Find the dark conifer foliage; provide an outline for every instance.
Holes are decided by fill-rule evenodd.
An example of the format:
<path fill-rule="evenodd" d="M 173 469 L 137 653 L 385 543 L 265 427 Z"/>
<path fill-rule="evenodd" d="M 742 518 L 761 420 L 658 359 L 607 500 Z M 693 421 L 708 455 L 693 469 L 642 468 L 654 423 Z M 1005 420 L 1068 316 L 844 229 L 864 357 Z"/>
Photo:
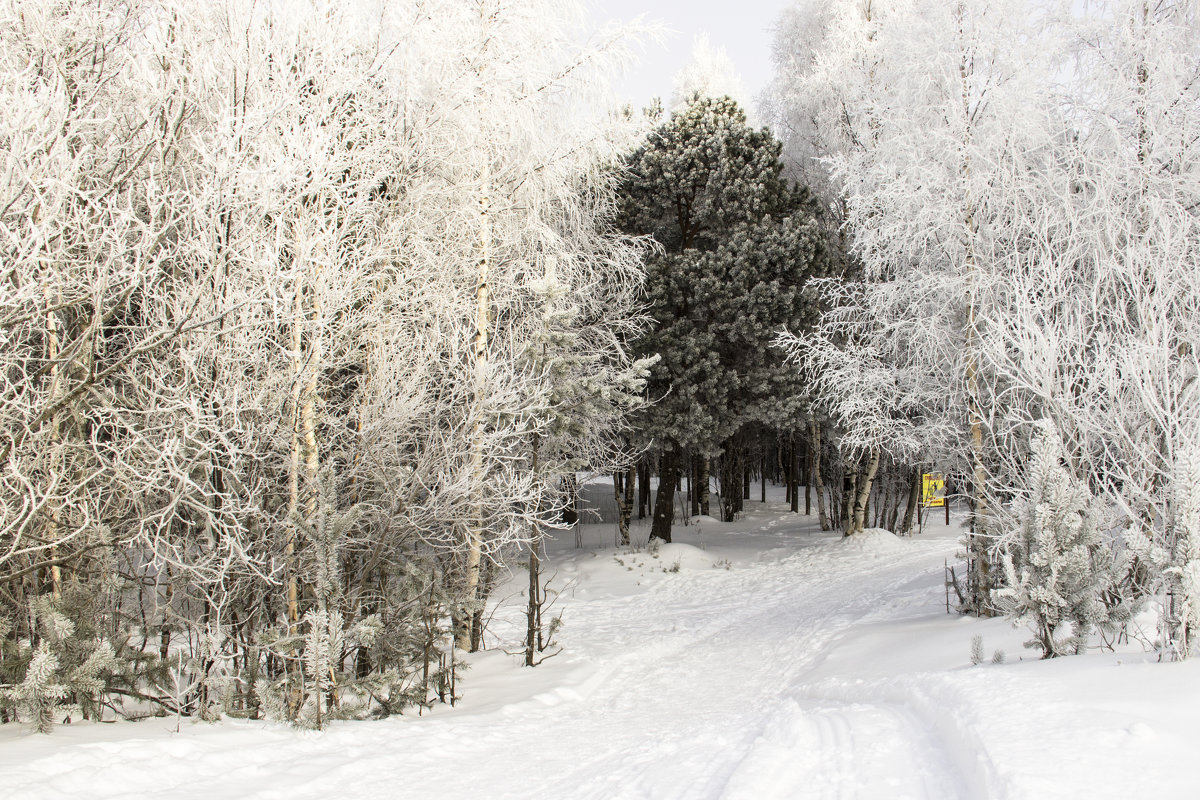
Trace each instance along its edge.
<path fill-rule="evenodd" d="M 697 97 L 659 126 L 630 158 L 622 195 L 622 220 L 626 232 L 651 236 L 661 246 L 647 262 L 647 289 L 652 328 L 638 344 L 640 352 L 660 354 L 648 391 L 659 401 L 640 419 L 641 434 L 662 449 L 661 481 L 652 535 L 669 541 L 674 482 L 664 479 L 681 466 L 684 454 L 701 459 L 733 455 L 739 433 L 756 423 L 787 431 L 796 424 L 801 393 L 797 374 L 769 344 L 780 328 L 804 329 L 817 313 L 815 292 L 806 287 L 810 278 L 825 273 L 828 264 L 817 219 L 818 210 L 806 189 L 789 186 L 782 174 L 781 145 L 767 129 L 753 129 L 736 103 L 728 98 Z"/>

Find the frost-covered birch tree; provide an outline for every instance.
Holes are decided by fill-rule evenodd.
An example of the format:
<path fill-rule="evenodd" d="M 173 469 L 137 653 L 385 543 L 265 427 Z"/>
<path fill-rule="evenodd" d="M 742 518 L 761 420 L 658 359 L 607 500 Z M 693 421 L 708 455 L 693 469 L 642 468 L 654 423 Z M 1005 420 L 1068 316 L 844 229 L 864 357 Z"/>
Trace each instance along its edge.
<path fill-rule="evenodd" d="M 1052 421 L 1069 465 L 1103 501 L 1103 545 L 1117 551 L 1126 574 L 1105 591 L 1110 613 L 1139 597 L 1154 596 L 1162 610 L 1161 643 L 1165 655 L 1186 655 L 1186 618 L 1195 604 L 1184 584 L 1192 567 L 1187 523 L 1177 524 L 1190 492 L 1187 464 L 1195 435 L 1195 174 L 1191 150 L 1196 139 L 1197 12 L 1192 3 L 986 4 L 963 2 L 944 5 L 848 3 L 794 16 L 781 33 L 780 78 L 773 97 L 780 116 L 816 143 L 846 204 L 846 231 L 867 275 L 867 300 L 852 317 L 859 333 L 864 319 L 917 323 L 931 334 L 925 347 L 909 348 L 945 376 L 943 422 L 959 425 L 959 436 L 939 446 L 971 457 L 962 466 L 975 482 L 976 520 L 985 522 L 988 507 L 1006 517 L 1007 489 L 1019 481 L 1037 419 Z M 916 361 L 888 351 L 884 360 L 894 377 Z M 977 604 L 986 601 L 986 575 L 975 579 Z M 977 544 L 1007 546 L 989 534 Z"/>
<path fill-rule="evenodd" d="M 1047 202 L 1068 209 L 1056 234 L 1056 260 L 1064 260 L 1083 278 L 1054 314 L 1044 314 L 1040 328 L 1075 350 L 1065 367 L 1076 374 L 1070 392 L 1058 394 L 1091 463 L 1095 483 L 1126 518 L 1124 540 L 1132 557 L 1126 589 L 1155 595 L 1162 610 L 1160 631 L 1162 650 L 1168 657 L 1187 656 L 1191 648 L 1187 619 L 1197 605 L 1188 575 L 1195 570 L 1190 531 L 1182 510 L 1195 485 L 1186 478 L 1200 434 L 1200 395 L 1196 394 L 1198 300 L 1196 277 L 1200 176 L 1195 167 L 1195 144 L 1200 133 L 1198 11 L 1195 3 L 1112 2 L 1064 9 L 1062 22 L 1078 65 L 1069 90 L 1072 128 L 1078 132 L 1068 153 L 1073 192 L 1065 198 L 1046 192 Z M 1024 307 L 1039 305 L 1023 298 Z"/>
<path fill-rule="evenodd" d="M 614 164 L 631 143 L 631 130 L 606 93 L 605 64 L 625 58 L 626 31 L 580 35 L 581 11 L 538 2 L 311 4 L 150 0 L 53 7 L 12 3 L 1 12 L 0 85 L 15 112 L 5 117 L 5 178 L 4 425 L 0 555 L 3 709 L 57 707 L 61 671 L 87 661 L 82 637 L 114 636 L 115 674 L 89 676 L 78 688 L 157 703 L 179 714 L 277 714 L 305 724 L 454 695 L 441 678 L 455 661 L 442 643 L 453 616 L 463 646 L 477 645 L 489 571 L 554 513 L 558 483 L 530 463 L 530 442 L 559 425 L 562 451 L 603 455 L 643 371 L 623 345 L 636 331 L 641 247 L 612 228 Z M 529 357 L 546 335 L 563 336 L 565 356 L 592 366 L 573 399 L 556 398 L 556 368 Z M 31 609 L 48 603 L 74 627 L 42 648 Z M 553 313 L 543 283 L 554 274 Z"/>
<path fill-rule="evenodd" d="M 1030 61 L 1030 23 L 1025 7 L 965 2 L 947 4 L 846 2 L 820 12 L 799 42 L 800 52 L 780 57 L 797 88 L 777 102 L 798 106 L 790 116 L 819 129 L 817 144 L 845 204 L 845 229 L 866 281 L 864 312 L 878 321 L 880 357 L 895 369 L 925 373 L 945 400 L 925 412 L 938 431 L 957 431 L 957 441 L 937 454 L 962 470 L 972 488 L 973 523 L 967 539 L 973 604 L 986 611 L 991 574 L 988 520 L 991 426 L 986 414 L 989 383 L 981 373 L 980 346 L 986 336 L 978 312 L 991 304 L 997 257 L 1007 241 L 1006 207 L 992 187 L 1044 133 L 1043 104 L 1037 103 L 1041 65 Z M 910 326 L 908 337 L 883 336 L 891 321 Z"/>
<path fill-rule="evenodd" d="M 603 31 L 581 46 L 575 37 L 581 10 L 536 2 L 431 3 L 432 15 L 418 25 L 401 59 L 404 78 L 417 91 L 406 105 L 404 123 L 410 139 L 413 172 L 406 176 L 405 218 L 417 223 L 407 230 L 402 263 L 433 277 L 445 298 L 438 303 L 438 357 L 433 366 L 438 405 L 444 410 L 417 448 L 433 459 L 417 470 L 427 477 L 420 501 L 410 508 L 426 541 L 455 552 L 462 610 L 458 637 L 463 646 L 479 643 L 466 624 L 486 595 L 484 573 L 506 545 L 527 541 L 542 489 L 520 465 L 527 459 L 532 438 L 548 420 L 549 391 L 544 376 L 529 374 L 526 351 L 540 331 L 543 301 L 533 289 L 551 266 L 568 302 L 589 308 L 576 325 L 600 330 L 629 316 L 638 279 L 637 249 L 610 230 L 612 167 L 634 133 L 629 121 L 609 110 L 603 69 L 625 55 L 622 34 Z M 597 355 L 614 354 L 620 335 L 606 341 L 590 336 Z M 529 48 L 531 36 L 542 46 Z"/>

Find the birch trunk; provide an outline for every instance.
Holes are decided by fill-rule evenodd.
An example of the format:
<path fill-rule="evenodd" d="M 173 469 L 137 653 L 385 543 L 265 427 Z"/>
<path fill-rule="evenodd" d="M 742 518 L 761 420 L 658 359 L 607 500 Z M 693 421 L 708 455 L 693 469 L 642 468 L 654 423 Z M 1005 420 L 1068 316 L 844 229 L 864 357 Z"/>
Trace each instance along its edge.
<path fill-rule="evenodd" d="M 471 482 L 475 493 L 468 523 L 466 577 L 464 596 L 468 620 L 474 613 L 474 608 L 478 600 L 483 533 L 482 485 L 484 480 L 483 403 L 482 395 L 489 365 L 490 307 L 491 227 L 490 203 L 491 199 L 491 183 L 490 168 L 485 165 L 480 183 L 479 210 L 479 255 L 476 266 L 476 323 L 474 357 L 475 387 L 475 403 L 470 460 Z M 459 647 L 470 649 L 471 639 L 470 630 L 456 630 Z"/>
<path fill-rule="evenodd" d="M 287 535 L 285 550 L 287 569 L 286 601 L 289 632 L 294 634 L 299 619 L 298 608 L 298 589 L 296 555 L 299 531 L 300 479 L 302 452 L 301 419 L 300 409 L 304 382 L 303 353 L 303 282 L 298 279 L 295 289 L 291 336 L 291 352 L 293 375 L 290 398 L 291 436 L 288 494 Z"/>
<path fill-rule="evenodd" d="M 876 473 L 880 470 L 880 449 L 875 447 L 866 461 L 866 469 L 858 474 L 858 490 L 854 498 L 854 514 L 852 535 L 862 533 L 866 523 L 866 508 L 871 498 L 871 487 L 874 486 Z"/>
<path fill-rule="evenodd" d="M 873 448 L 870 452 L 865 470 L 858 474 L 851 529 L 848 534 L 858 533 L 864 530 L 866 515 L 874 479 L 877 473 L 881 457 L 880 448 Z"/>
<path fill-rule="evenodd" d="M 305 507 L 307 519 L 311 520 L 316 518 L 319 495 L 318 483 L 319 479 L 320 453 L 317 436 L 316 400 L 324 348 L 324 324 L 322 304 L 317 286 L 322 266 L 314 263 L 311 290 L 311 305 L 312 311 L 309 340 L 309 350 L 305 360 L 307 372 L 300 409 L 300 421 L 303 434 L 306 489 L 307 495 Z"/>
<path fill-rule="evenodd" d="M 975 506 L 967 548 L 971 564 L 971 601 L 981 615 L 990 616 L 991 571 L 987 545 L 987 528 L 988 505 L 986 497 L 986 473 L 984 465 L 982 406 L 978 375 L 979 353 L 978 333 L 976 329 L 978 265 L 975 243 L 977 232 L 974 204 L 969 185 L 972 168 L 970 156 L 972 112 L 968 84 L 969 63 L 965 54 L 959 64 L 962 110 L 967 123 L 964 134 L 961 176 L 964 186 L 964 221 L 966 230 L 965 253 L 967 313 L 965 351 L 965 367 L 972 466 L 972 477 Z"/>
<path fill-rule="evenodd" d="M 627 480 L 623 492 L 621 473 L 614 471 L 613 476 L 614 497 L 617 511 L 618 539 L 618 545 L 628 545 L 630 542 L 629 527 L 631 515 L 631 507 L 628 501 L 631 495 Z"/>
<path fill-rule="evenodd" d="M 57 403 L 61 393 L 62 370 L 58 362 L 60 346 L 58 323 L 55 310 L 60 301 L 48 282 L 43 284 L 43 294 L 46 304 L 46 357 L 50 366 L 48 407 L 52 407 Z M 52 595 L 56 598 L 62 594 L 62 572 L 59 563 L 59 549 L 57 543 L 60 537 L 61 507 L 53 497 L 49 495 L 46 499 L 47 509 L 44 537 L 46 542 L 50 543 L 50 574 Z M 60 415 L 54 412 L 50 420 L 50 443 L 49 466 L 46 482 L 50 494 L 54 493 L 56 485 L 64 479 L 63 474 L 62 443 Z"/>

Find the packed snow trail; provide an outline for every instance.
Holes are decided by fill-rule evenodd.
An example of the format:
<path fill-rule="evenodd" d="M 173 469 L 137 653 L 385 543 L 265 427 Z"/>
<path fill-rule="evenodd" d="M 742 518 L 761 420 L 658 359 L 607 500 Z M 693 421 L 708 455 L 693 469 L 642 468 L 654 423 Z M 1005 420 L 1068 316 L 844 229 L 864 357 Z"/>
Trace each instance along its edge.
<path fill-rule="evenodd" d="M 774 503 L 753 511 L 733 526 L 710 521 L 678 530 L 686 544 L 666 545 L 658 552 L 566 547 L 550 553 L 566 621 L 561 654 L 530 670 L 498 648 L 475 657 L 459 708 L 374 722 L 341 722 L 322 732 L 302 732 L 261 722 L 189 723 L 176 735 L 171 720 L 59 728 L 52 736 L 13 735 L 0 740 L 0 798 L 323 798 L 549 798 L 691 800 L 772 800 L 776 798 L 960 798 L 1123 797 L 1143 786 L 1191 786 L 1170 774 L 1196 740 L 1161 737 L 1155 727 L 1170 707 L 1181 730 L 1189 730 L 1200 704 L 1195 669 L 1142 664 L 1119 671 L 1110 660 L 1060 659 L 1064 664 L 968 665 L 968 643 L 976 630 L 1009 647 L 1024 636 L 1004 623 L 945 615 L 941 565 L 956 549 L 952 530 L 901 540 L 879 531 L 841 541 Z M 1152 720 L 1131 709 L 1095 709 L 1095 697 L 1153 683 L 1163 686 Z M 511 591 L 497 611 L 492 631 L 511 647 L 521 638 L 521 598 Z M 1077 684 L 1077 698 L 1058 700 Z"/>
<path fill-rule="evenodd" d="M 592 553 L 567 565 L 588 568 L 587 558 L 636 561 L 649 587 L 623 596 L 586 597 L 590 588 L 584 575 L 567 610 L 566 660 L 575 679 L 489 711 L 471 713 L 471 674 L 467 677 L 465 712 L 336 726 L 323 734 L 246 729 L 234 737 L 166 742 L 167 754 L 182 762 L 161 773 L 153 768 L 157 748 L 147 748 L 145 764 L 138 756 L 136 740 L 82 748 L 78 758 L 52 766 L 64 791 L 84 773 L 92 786 L 136 787 L 179 797 L 236 796 L 250 788 L 261 797 L 330 797 L 352 788 L 355 797 L 478 797 L 485 781 L 487 797 L 663 798 L 876 797 L 963 797 L 962 783 L 934 736 L 913 715 L 897 707 L 816 702 L 796 686 L 834 639 L 858 621 L 878 616 L 889 603 L 901 614 L 909 601 L 928 594 L 929 546 L 852 559 L 830 557 L 846 547 L 839 543 L 795 549 L 805 541 L 760 535 L 765 561 L 721 569 L 677 568 L 671 557 L 694 558 L 698 552 L 685 546 L 666 547 L 659 555 Z"/>
<path fill-rule="evenodd" d="M 568 704 L 528 714 L 518 722 L 516 741 L 530 742 L 538 758 L 539 783 L 548 797 L 645 797 L 668 798 L 802 796 L 814 764 L 840 763 L 851 751 L 869 751 L 896 733 L 897 725 L 822 725 L 804 746 L 773 763 L 771 772 L 796 774 L 781 783 L 782 792 L 774 795 L 759 785 L 747 793 L 729 785 L 800 678 L 830 642 L 854 622 L 876 612 L 882 591 L 892 596 L 912 579 L 913 556 L 839 573 L 803 551 L 780 561 L 749 568 L 674 573 L 645 593 L 618 603 L 598 603 L 575 607 L 576 625 L 588 633 L 570 644 L 586 653 L 604 653 L 602 669 L 586 683 L 585 695 Z M 870 773 L 921 770 L 934 792 L 913 797 L 953 797 L 959 794 L 953 773 L 934 747 L 922 747 L 927 739 L 906 729 L 899 741 L 920 749 L 886 762 L 865 760 L 855 771 L 870 783 Z M 477 735 L 502 747 L 514 730 L 496 731 L 484 722 Z M 850 713 L 844 720 L 865 720 L 870 714 Z M 814 761 L 814 749 L 829 750 Z"/>

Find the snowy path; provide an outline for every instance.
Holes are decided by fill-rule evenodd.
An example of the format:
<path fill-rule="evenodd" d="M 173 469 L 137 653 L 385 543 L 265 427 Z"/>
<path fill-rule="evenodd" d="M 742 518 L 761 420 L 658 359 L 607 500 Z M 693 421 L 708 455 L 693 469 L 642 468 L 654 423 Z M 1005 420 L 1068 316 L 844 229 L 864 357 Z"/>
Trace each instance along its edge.
<path fill-rule="evenodd" d="M 565 653 L 532 671 L 498 651 L 486 655 L 467 677 L 465 703 L 426 717 L 339 724 L 321 734 L 234 720 L 218 726 L 186 725 L 183 734 L 167 733 L 168 722 L 65 728 L 50 736 L 0 739 L 0 797 L 331 798 L 643 798 L 691 800 L 771 800 L 775 798 L 928 798 L 1121 796 L 1138 782 L 1106 754 L 1129 751 L 1144 769 L 1151 751 L 1164 761 L 1186 751 L 1186 742 L 1164 744 L 1147 724 L 1080 717 L 1076 707 L 1048 702 L 1060 684 L 1020 684 L 1015 673 L 1029 665 L 971 668 L 964 662 L 972 631 L 1004 632 L 1003 623 L 962 620 L 942 614 L 941 562 L 955 550 L 952 534 L 903 541 L 881 534 L 840 542 L 774 507 L 753 513 L 732 529 L 686 532 L 706 553 L 685 545 L 667 546 L 657 558 L 608 550 L 558 553 L 559 575 L 575 578 L 566 608 Z M 1041 704 L 1042 728 L 1008 706 L 1014 696 L 1027 706 Z M 1073 752 L 1083 740 L 1104 745 L 1090 763 Z M 501 610 L 495 628 L 516 623 L 516 605 Z"/>
<path fill-rule="evenodd" d="M 589 696 L 521 720 L 518 741 L 546 742 L 535 750 L 557 754 L 558 758 L 538 763 L 548 797 L 740 797 L 855 796 L 825 793 L 826 785 L 843 784 L 829 774 L 851 759 L 866 787 L 878 777 L 917 769 L 932 792 L 914 792 L 910 796 L 955 797 L 958 793 L 952 773 L 910 715 L 858 706 L 808 716 L 798 712 L 804 702 L 795 686 L 832 640 L 856 621 L 876 613 L 882 592 L 891 597 L 912 577 L 911 557 L 851 575 L 821 569 L 829 565 L 802 552 L 777 563 L 745 570 L 680 573 L 625 603 L 577 610 L 588 638 L 572 644 L 592 653 L 607 653 L 608 667 L 593 679 Z M 757 779 L 755 765 L 764 747 L 772 752 L 770 786 Z M 522 795 L 519 778 L 512 796 Z M 564 736 L 575 744 L 563 748 Z"/>

